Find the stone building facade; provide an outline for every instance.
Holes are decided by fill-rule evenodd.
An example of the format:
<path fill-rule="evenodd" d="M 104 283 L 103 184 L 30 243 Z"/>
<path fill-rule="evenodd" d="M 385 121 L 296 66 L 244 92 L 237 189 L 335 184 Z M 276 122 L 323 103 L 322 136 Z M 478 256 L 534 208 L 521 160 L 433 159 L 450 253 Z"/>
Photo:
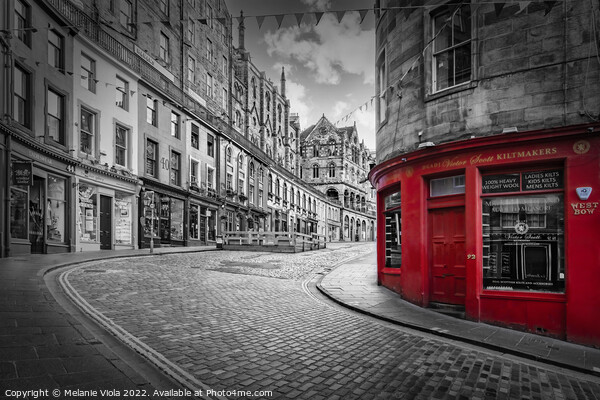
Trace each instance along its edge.
<path fill-rule="evenodd" d="M 378 1 L 376 55 L 377 87 L 377 165 L 368 176 L 378 192 L 378 282 L 400 293 L 403 298 L 422 306 L 449 309 L 475 321 L 483 321 L 598 346 L 600 342 L 599 301 L 588 295 L 600 282 L 597 268 L 600 263 L 594 243 L 600 239 L 597 227 L 600 218 L 594 211 L 598 203 L 600 140 L 600 64 L 597 57 L 598 43 L 596 25 L 600 5 L 590 2 L 498 2 L 489 5 L 478 2 Z"/>

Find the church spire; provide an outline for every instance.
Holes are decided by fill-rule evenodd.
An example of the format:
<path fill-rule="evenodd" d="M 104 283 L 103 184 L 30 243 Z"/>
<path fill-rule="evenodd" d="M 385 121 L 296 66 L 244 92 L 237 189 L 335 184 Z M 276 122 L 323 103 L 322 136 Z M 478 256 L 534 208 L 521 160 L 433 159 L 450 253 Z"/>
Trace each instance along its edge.
<path fill-rule="evenodd" d="M 286 84 L 285 71 L 283 66 L 282 65 L 281 80 L 281 93 L 282 97 L 286 98 Z"/>
<path fill-rule="evenodd" d="M 239 47 L 241 50 L 245 50 L 245 28 L 243 12 L 244 11 L 240 11 L 238 34 L 238 43 Z"/>

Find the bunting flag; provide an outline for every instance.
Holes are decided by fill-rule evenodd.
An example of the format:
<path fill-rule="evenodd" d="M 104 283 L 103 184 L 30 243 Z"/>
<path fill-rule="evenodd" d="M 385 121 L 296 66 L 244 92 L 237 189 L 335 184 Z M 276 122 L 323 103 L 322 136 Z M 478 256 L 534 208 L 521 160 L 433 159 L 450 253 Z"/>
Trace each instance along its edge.
<path fill-rule="evenodd" d="M 544 2 L 545 6 L 545 14 L 543 15 L 547 16 L 549 12 L 550 12 L 557 2 L 558 1 L 546 1 Z"/>
<path fill-rule="evenodd" d="M 227 25 L 226 24 L 227 21 L 225 17 L 219 17 L 217 18 L 216 18 L 218 22 L 219 22 L 223 25 Z"/>
<path fill-rule="evenodd" d="M 136 92 L 135 90 L 130 90 L 130 96 L 134 96 Z"/>
<path fill-rule="evenodd" d="M 360 18 L 360 25 L 363 22 L 369 10 L 370 9 L 360 9 L 362 10 L 358 10 Z"/>
<path fill-rule="evenodd" d="M 197 20 L 202 24 L 207 25 L 208 25 L 208 23 L 207 18 L 201 18 Z"/>
<path fill-rule="evenodd" d="M 315 12 L 316 22 L 315 27 L 319 23 L 324 13 L 322 12 Z"/>
<path fill-rule="evenodd" d="M 148 27 L 152 28 L 153 24 L 152 26 L 152 22 L 143 22 L 143 24 L 148 26 Z"/>
<path fill-rule="evenodd" d="M 529 5 L 532 1 L 519 1 L 519 11 L 516 12 L 515 15 L 520 13 L 524 11 Z"/>
<path fill-rule="evenodd" d="M 265 16 L 256 16 L 256 20 L 258 25 L 259 30 L 260 30 L 263 22 L 264 22 Z"/>
<path fill-rule="evenodd" d="M 239 17 L 235 17 L 238 23 L 238 25 L 242 25 L 244 22 L 245 17 L 241 16 Z"/>
<path fill-rule="evenodd" d="M 293 14 L 295 15 L 297 22 L 298 26 L 300 26 L 303 18 L 304 17 L 304 13 L 297 13 Z"/>
<path fill-rule="evenodd" d="M 286 14 L 277 14 L 279 15 L 275 15 L 276 21 L 277 21 L 278 29 L 281 27 L 283 19 L 284 19 L 285 15 Z"/>
<path fill-rule="evenodd" d="M 495 4 L 494 5 L 497 18 L 501 13 L 505 5 L 505 3 L 497 3 Z"/>
<path fill-rule="evenodd" d="M 345 14 L 345 11 L 341 10 L 343 11 L 336 11 L 336 12 L 338 23 L 342 23 L 341 22 Z"/>

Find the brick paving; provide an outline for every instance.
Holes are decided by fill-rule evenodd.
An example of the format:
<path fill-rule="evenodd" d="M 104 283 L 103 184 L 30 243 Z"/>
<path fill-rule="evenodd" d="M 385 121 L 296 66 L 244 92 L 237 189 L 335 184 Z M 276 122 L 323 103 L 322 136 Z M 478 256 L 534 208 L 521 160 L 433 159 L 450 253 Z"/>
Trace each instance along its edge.
<path fill-rule="evenodd" d="M 600 395 L 600 382 L 598 378 L 538 364 L 389 326 L 333 307 L 310 296 L 303 289 L 302 282 L 317 273 L 322 273 L 339 261 L 371 251 L 373 247 L 367 244 L 330 245 L 326 251 L 286 255 L 262 253 L 220 252 L 169 255 L 101 261 L 82 265 L 65 272 L 62 279 L 92 307 L 87 312 L 98 313 L 124 336 L 131 335 L 147 353 L 160 358 L 177 373 L 186 375 L 190 386 L 231 392 L 221 398 L 246 398 L 230 391 L 272 391 L 272 395 L 258 397 L 274 399 L 497 399 L 511 398 L 534 399 L 597 399 Z"/>

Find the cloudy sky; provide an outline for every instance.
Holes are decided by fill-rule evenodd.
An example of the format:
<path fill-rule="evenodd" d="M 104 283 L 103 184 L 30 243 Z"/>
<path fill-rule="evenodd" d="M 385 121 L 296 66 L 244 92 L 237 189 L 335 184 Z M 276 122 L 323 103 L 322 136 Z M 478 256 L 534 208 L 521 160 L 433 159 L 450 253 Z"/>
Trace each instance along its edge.
<path fill-rule="evenodd" d="M 278 85 L 282 66 L 285 66 L 287 95 L 290 100 L 291 112 L 300 114 L 302 130 L 315 123 L 324 114 L 334 124 L 339 120 L 338 126 L 350 126 L 356 122 L 359 135 L 370 149 L 375 150 L 374 105 L 371 100 L 374 94 L 374 58 L 375 48 L 373 0 L 224 0 L 232 17 L 238 17 L 242 9 L 244 13 L 246 31 L 245 48 L 250 51 L 252 61 Z M 359 12 L 346 12 L 339 23 L 336 11 L 369 9 L 361 25 Z M 237 19 L 234 19 L 234 45 L 238 47 Z M 275 14 L 286 14 L 279 29 Z M 317 25 L 314 12 L 325 11 Z M 295 13 L 305 13 L 299 27 Z M 266 16 L 259 30 L 257 17 Z M 343 120 L 351 112 L 350 118 Z"/>

